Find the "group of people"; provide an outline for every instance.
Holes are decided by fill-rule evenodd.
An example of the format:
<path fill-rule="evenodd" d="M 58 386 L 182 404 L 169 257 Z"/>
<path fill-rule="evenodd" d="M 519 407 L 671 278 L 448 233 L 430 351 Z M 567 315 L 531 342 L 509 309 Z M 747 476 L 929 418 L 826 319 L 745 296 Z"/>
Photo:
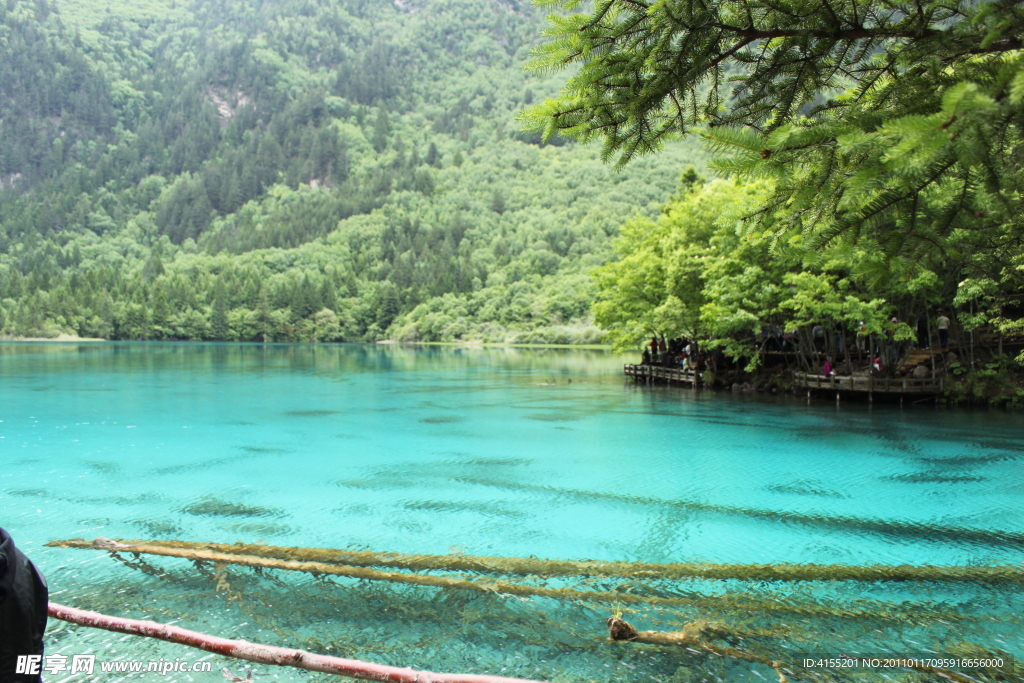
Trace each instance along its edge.
<path fill-rule="evenodd" d="M 684 337 L 673 338 L 666 341 L 664 338 L 652 337 L 651 341 L 644 347 L 642 358 L 642 364 L 673 368 L 680 366 L 683 370 L 701 372 L 709 369 L 715 371 L 725 366 L 726 358 L 723 352 L 719 349 L 709 354 L 700 348 L 699 344 Z"/>
<path fill-rule="evenodd" d="M 679 337 L 667 340 L 664 338 L 652 337 L 651 341 L 644 348 L 642 359 L 642 365 L 653 365 L 665 367 L 674 367 L 681 366 L 685 369 L 703 369 L 704 355 L 700 350 L 698 344 L 683 337 Z"/>
<path fill-rule="evenodd" d="M 870 352 L 871 360 L 870 370 L 874 374 L 882 374 L 885 367 L 895 367 L 907 343 L 896 339 L 895 332 L 900 322 L 899 317 L 893 317 L 880 336 L 872 336 L 862 321 L 856 336 L 857 351 Z M 922 313 L 916 321 L 916 349 L 932 349 L 928 315 Z M 939 309 L 935 324 L 938 335 L 938 347 L 943 350 L 948 348 L 950 320 L 943 309 Z M 835 376 L 836 372 L 832 356 L 827 356 L 821 373 L 826 376 Z M 841 334 L 830 350 L 841 354 L 844 350 Z M 821 326 L 815 326 L 815 331 Z M 816 342 L 816 348 L 821 349 Z"/>
<path fill-rule="evenodd" d="M 702 372 L 706 369 L 717 370 L 725 365 L 726 357 L 720 349 L 708 354 L 694 341 L 679 337 L 667 340 L 656 336 L 644 347 L 641 364 L 665 367 L 675 367 Z M 862 321 L 855 337 L 858 354 L 869 354 L 871 373 L 882 374 L 885 368 L 895 367 L 907 343 L 896 339 L 896 330 L 901 321 L 894 316 L 880 334 L 872 334 Z M 833 359 L 846 352 L 846 335 L 841 323 L 828 327 L 816 323 L 810 330 L 810 341 L 814 354 L 827 354 L 822 370 L 824 376 L 834 376 L 838 373 Z M 796 351 L 800 347 L 798 331 L 787 331 L 781 326 L 765 325 L 755 339 L 755 348 L 770 352 Z M 929 317 L 923 313 L 916 321 L 916 348 L 932 348 Z M 942 349 L 948 348 L 950 319 L 940 308 L 934 322 L 938 335 L 938 346 Z"/>

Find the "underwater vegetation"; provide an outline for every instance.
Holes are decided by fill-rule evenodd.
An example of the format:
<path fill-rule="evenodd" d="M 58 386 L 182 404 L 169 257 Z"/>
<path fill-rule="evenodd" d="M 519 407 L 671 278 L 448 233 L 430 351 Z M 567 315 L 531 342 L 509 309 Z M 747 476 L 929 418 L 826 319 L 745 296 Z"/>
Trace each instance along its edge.
<path fill-rule="evenodd" d="M 6 489 L 4 492 L 10 495 L 25 497 L 40 497 L 48 495 L 46 489 Z"/>
<path fill-rule="evenodd" d="M 226 531 L 242 535 L 254 535 L 259 537 L 278 536 L 290 534 L 295 530 L 290 527 L 282 524 L 261 522 L 234 522 L 221 525 L 221 527 Z"/>
<path fill-rule="evenodd" d="M 243 446 L 238 446 L 237 449 L 247 453 L 258 454 L 282 454 L 294 452 L 294 449 L 271 446 L 262 446 L 247 445 Z"/>
<path fill-rule="evenodd" d="M 829 489 L 821 487 L 818 482 L 800 481 L 787 484 L 776 484 L 767 486 L 766 489 L 776 493 L 834 498 L 848 498 L 849 495 Z"/>
<path fill-rule="evenodd" d="M 152 536 L 168 536 L 181 534 L 182 530 L 181 527 L 173 521 L 168 519 L 139 519 L 131 521 L 132 524 Z"/>
<path fill-rule="evenodd" d="M 424 510 L 438 512 L 449 512 L 453 513 L 470 512 L 490 516 L 498 516 L 519 519 L 531 516 L 523 511 L 510 508 L 495 504 L 489 501 L 448 501 L 416 500 L 403 503 L 403 507 L 412 510 Z"/>
<path fill-rule="evenodd" d="M 121 562 L 146 574 L 145 581 L 162 580 L 199 598 L 211 590 L 241 617 L 307 650 L 452 671 L 501 642 L 526 655 L 491 673 L 569 682 L 594 680 L 609 663 L 625 662 L 628 673 L 608 672 L 602 680 L 628 681 L 641 674 L 665 681 L 756 680 L 767 676 L 820 683 L 856 683 L 870 672 L 839 668 L 825 671 L 804 664 L 805 657 L 833 650 L 857 657 L 880 656 L 877 634 L 886 633 L 886 648 L 936 657 L 975 657 L 1003 663 L 960 670 L 919 663 L 884 670 L 889 681 L 916 683 L 933 680 L 960 683 L 991 683 L 1020 680 L 1021 670 L 1008 652 L 980 645 L 990 625 L 1016 618 L 995 612 L 985 599 L 963 602 L 953 610 L 941 586 L 949 578 L 970 582 L 973 570 L 1005 572 L 1016 568 L 942 567 L 834 567 L 697 565 L 715 576 L 751 577 L 755 581 L 679 583 L 662 577 L 679 574 L 680 566 L 543 560 L 536 558 L 481 558 L 462 555 L 422 556 L 368 551 L 160 541 L 137 543 L 99 538 L 51 542 L 51 546 L 97 549 L 138 558 Z M 835 572 L 828 580 L 867 582 L 916 570 L 922 574 L 898 579 L 890 596 L 871 600 L 824 593 L 814 579 Z M 183 564 L 168 572 L 138 557 L 143 554 L 192 560 L 193 570 L 182 571 Z M 1020 603 L 1022 580 L 990 583 L 1008 603 Z M 773 569 L 780 580 L 795 581 L 806 588 L 785 593 L 763 584 Z M 369 565 L 429 570 L 429 574 L 354 566 L 353 559 Z M 609 639 L 630 641 L 618 647 L 596 636 L 607 621 Z M 626 617 L 655 629 L 640 632 Z"/>
<path fill-rule="evenodd" d="M 536 413 L 524 416 L 528 419 L 545 422 L 568 422 L 581 420 L 586 416 L 582 415 L 578 415 L 562 413 Z"/>
<path fill-rule="evenodd" d="M 561 497 L 613 501 L 629 504 L 675 508 L 785 522 L 834 529 L 840 531 L 864 531 L 899 537 L 910 537 L 933 540 L 943 539 L 991 544 L 1004 544 L 1024 547 L 1024 534 L 1008 531 L 969 528 L 930 523 L 892 521 L 843 515 L 829 515 L 746 507 L 686 500 L 669 500 L 599 491 L 569 489 L 539 484 L 501 480 L 477 476 L 456 476 L 456 480 L 464 483 L 513 490 L 542 492 Z"/>
<path fill-rule="evenodd" d="M 106 462 L 92 461 L 86 463 L 90 468 L 103 474 L 116 474 L 122 470 L 121 464 L 114 462 Z"/>
<path fill-rule="evenodd" d="M 211 496 L 205 496 L 181 508 L 182 512 L 192 515 L 218 517 L 237 517 L 241 516 L 254 517 L 284 517 L 284 512 L 274 508 L 250 505 L 233 501 L 224 500 Z"/>
<path fill-rule="evenodd" d="M 895 481 L 899 481 L 913 483 L 950 483 L 973 482 L 980 482 L 988 480 L 988 477 L 981 476 L 961 475 L 955 475 L 937 471 L 928 471 L 915 473 L 895 475 L 887 475 L 884 479 Z"/>

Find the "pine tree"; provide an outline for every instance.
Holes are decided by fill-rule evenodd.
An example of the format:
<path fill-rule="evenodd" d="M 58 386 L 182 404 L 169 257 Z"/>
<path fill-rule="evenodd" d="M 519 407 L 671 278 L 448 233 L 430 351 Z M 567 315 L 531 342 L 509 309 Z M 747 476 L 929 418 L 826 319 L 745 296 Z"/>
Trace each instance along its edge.
<path fill-rule="evenodd" d="M 388 137 L 391 131 L 390 122 L 387 110 L 382 104 L 379 108 L 378 115 L 375 122 L 372 138 L 372 143 L 374 148 L 378 153 L 383 152 L 387 145 Z"/>
<path fill-rule="evenodd" d="M 440 157 L 436 144 L 432 141 L 430 143 L 424 160 L 426 164 L 436 167 L 439 163 Z"/>
<path fill-rule="evenodd" d="M 550 42 L 535 52 L 534 69 L 549 70 L 580 64 L 560 95 L 530 109 L 523 117 L 548 137 L 561 132 L 581 140 L 604 139 L 604 156 L 625 163 L 637 155 L 655 152 L 667 137 L 697 130 L 721 158 L 718 170 L 774 179 L 776 188 L 756 216 L 760 232 L 774 235 L 777 249 L 821 248 L 838 242 L 871 242 L 891 257 L 915 260 L 944 257 L 953 251 L 989 254 L 992 268 L 1008 272 L 1006 254 L 1024 239 L 1024 169 L 1016 151 L 1024 140 L 1024 6 L 1020 3 L 926 0 L 906 2 L 852 0 L 753 2 L 743 0 L 652 2 L 629 0 L 598 0 L 592 11 L 553 18 Z M 571 12 L 579 5 L 573 0 L 546 1 Z"/>
<path fill-rule="evenodd" d="M 227 315 L 227 294 L 223 276 L 217 278 L 215 286 L 210 317 L 210 331 L 213 339 L 220 341 L 228 339 L 229 329 Z"/>

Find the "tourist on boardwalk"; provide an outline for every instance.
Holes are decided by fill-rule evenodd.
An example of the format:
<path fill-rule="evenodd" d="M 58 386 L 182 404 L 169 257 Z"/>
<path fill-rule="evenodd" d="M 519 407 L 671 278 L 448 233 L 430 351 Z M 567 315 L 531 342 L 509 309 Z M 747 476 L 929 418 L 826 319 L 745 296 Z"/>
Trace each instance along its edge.
<path fill-rule="evenodd" d="M 833 349 L 838 353 L 845 353 L 845 339 L 844 330 L 841 324 L 837 324 L 834 329 L 833 334 Z"/>
<path fill-rule="evenodd" d="M 937 319 L 937 326 L 939 337 L 939 345 L 944 351 L 948 344 L 948 338 L 950 319 L 945 314 L 943 308 L 938 310 L 939 315 Z"/>
<path fill-rule="evenodd" d="M 824 365 L 822 374 L 827 377 L 832 377 L 836 375 L 836 373 L 832 363 L 832 357 L 827 357 Z"/>
<path fill-rule="evenodd" d="M 646 366 L 651 364 L 651 354 L 649 348 L 645 347 L 642 356 L 642 362 L 641 364 Z"/>
<path fill-rule="evenodd" d="M 928 319 L 926 315 L 922 313 L 917 320 L 917 347 L 921 349 L 930 348 L 928 328 Z"/>
<path fill-rule="evenodd" d="M 823 351 L 825 346 L 825 333 L 823 327 L 819 324 L 817 324 L 812 327 L 812 338 L 814 347 L 818 351 Z"/>
<path fill-rule="evenodd" d="M 869 333 L 865 322 L 861 321 L 859 324 L 859 328 L 856 337 L 856 344 L 858 351 L 863 352 L 868 349 L 868 345 Z"/>
<path fill-rule="evenodd" d="M 895 366 L 899 357 L 900 349 L 900 344 L 896 341 L 895 336 L 896 329 L 900 322 L 896 316 L 891 319 L 891 325 L 886 330 L 887 345 L 885 354 L 886 358 L 886 364 L 891 367 Z"/>

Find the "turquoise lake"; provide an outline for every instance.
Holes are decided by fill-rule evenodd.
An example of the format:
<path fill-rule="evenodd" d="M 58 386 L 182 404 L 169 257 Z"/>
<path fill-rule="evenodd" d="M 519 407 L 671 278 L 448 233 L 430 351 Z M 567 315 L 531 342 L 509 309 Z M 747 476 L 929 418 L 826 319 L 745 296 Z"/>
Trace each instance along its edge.
<path fill-rule="evenodd" d="M 1008 412 L 797 400 L 633 385 L 621 376 L 623 358 L 602 351 L 389 346 L 108 343 L 0 343 L 0 524 L 45 572 L 54 603 L 159 621 L 218 635 L 433 671 L 485 673 L 553 681 L 776 681 L 775 671 L 762 665 L 655 646 L 607 642 L 603 620 L 617 609 L 638 628 L 670 631 L 700 617 L 744 631 L 731 646 L 785 661 L 841 654 L 923 656 L 986 652 L 1024 658 L 1024 583 L 669 581 L 519 578 L 532 585 L 680 599 L 677 606 L 553 600 L 346 579 L 323 580 L 306 574 L 229 568 L 222 586 L 181 558 L 146 557 L 147 565 L 128 567 L 100 550 L 45 547 L 50 540 L 95 536 L 507 557 L 754 564 L 922 565 L 1024 567 L 1024 416 Z M 56 673 L 49 680 L 217 681 L 223 666 L 242 676 L 249 666 L 180 646 L 50 622 L 47 653 L 96 654 L 100 660 L 211 660 L 213 673 L 94 677 Z M 339 678 L 257 665 L 255 680 L 319 681 Z M 829 670 L 831 680 L 856 680 L 867 673 Z M 899 669 L 870 674 L 918 681 Z"/>

